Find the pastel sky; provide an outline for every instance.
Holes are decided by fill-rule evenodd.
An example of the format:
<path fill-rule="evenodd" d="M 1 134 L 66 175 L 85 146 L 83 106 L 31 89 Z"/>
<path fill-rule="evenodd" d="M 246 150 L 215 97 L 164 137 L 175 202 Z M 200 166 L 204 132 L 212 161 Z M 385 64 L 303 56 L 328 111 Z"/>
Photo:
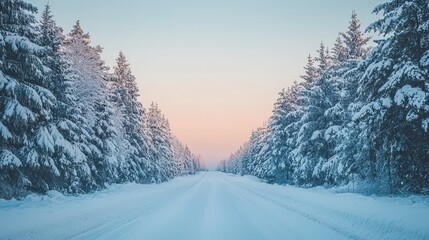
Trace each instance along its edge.
<path fill-rule="evenodd" d="M 113 66 L 119 50 L 125 53 L 136 76 L 141 94 L 141 100 L 146 107 L 153 101 L 157 103 L 168 118 L 173 132 L 197 154 L 201 154 L 209 167 L 213 167 L 247 140 L 252 130 L 262 125 L 269 118 L 278 92 L 283 88 L 290 86 L 293 81 L 299 79 L 308 54 L 314 54 L 322 40 L 329 45 L 334 41 L 339 31 L 344 31 L 347 27 L 351 12 L 355 9 L 364 27 L 378 18 L 371 11 L 381 0 L 309 0 L 304 1 L 280 0 L 128 0 L 124 1 L 110 0 L 49 0 L 50 4 L 58 24 L 68 32 L 78 18 L 84 30 L 90 33 L 93 43 L 104 47 L 103 57 L 109 66 Z M 32 0 L 34 4 L 40 8 L 46 4 L 47 0 Z"/>

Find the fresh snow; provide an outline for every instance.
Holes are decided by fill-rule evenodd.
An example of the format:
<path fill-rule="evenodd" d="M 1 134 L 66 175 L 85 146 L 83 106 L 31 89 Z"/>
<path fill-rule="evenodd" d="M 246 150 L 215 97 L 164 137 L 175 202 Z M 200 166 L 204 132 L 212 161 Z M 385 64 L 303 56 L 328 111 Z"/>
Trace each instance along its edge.
<path fill-rule="evenodd" d="M 14 154 L 7 150 L 0 150 L 0 158 L 4 160 L 2 161 L 0 161 L 0 167 L 9 166 L 7 165 L 17 166 L 21 166 L 22 164 L 22 163 Z"/>
<path fill-rule="evenodd" d="M 4 41 L 12 46 L 12 48 L 15 52 L 18 51 L 19 48 L 21 48 L 25 49 L 30 52 L 33 53 L 43 52 L 45 49 L 42 47 L 32 42 L 26 37 L 13 35 L 14 36 L 8 36 L 4 37 Z"/>
<path fill-rule="evenodd" d="M 0 121 L 0 134 L 2 138 L 2 139 L 6 140 L 12 138 L 12 135 L 6 126 Z"/>
<path fill-rule="evenodd" d="M 417 87 L 412 87 L 409 85 L 405 85 L 400 89 L 396 92 L 395 99 L 396 105 L 400 105 L 404 104 L 406 98 L 409 102 L 408 105 L 409 105 L 418 109 L 419 109 L 423 108 L 427 98 L 426 94 L 421 88 Z"/>
<path fill-rule="evenodd" d="M 424 197 L 413 196 L 404 198 L 365 196 L 349 193 L 335 193 L 321 188 L 311 189 L 302 189 L 291 186 L 269 185 L 254 177 L 246 176 L 242 177 L 218 172 L 202 172 L 192 176 L 179 177 L 167 183 L 144 185 L 135 184 L 115 185 L 103 191 L 80 196 L 65 196 L 55 191 L 50 191 L 44 196 L 31 195 L 21 201 L 13 200 L 0 200 L 0 239 L 191 239 L 331 239 L 429 239 L 429 201 Z"/>

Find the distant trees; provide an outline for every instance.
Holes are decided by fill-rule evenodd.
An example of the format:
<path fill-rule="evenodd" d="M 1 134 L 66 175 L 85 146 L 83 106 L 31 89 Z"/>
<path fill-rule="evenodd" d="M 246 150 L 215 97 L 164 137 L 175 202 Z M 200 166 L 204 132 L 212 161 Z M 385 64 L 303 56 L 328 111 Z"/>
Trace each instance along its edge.
<path fill-rule="evenodd" d="M 147 126 L 149 138 L 151 139 L 153 151 L 154 166 L 154 170 L 153 175 L 155 176 L 154 181 L 164 181 L 168 179 L 178 171 L 177 166 L 173 158 L 172 141 L 171 131 L 167 120 L 162 114 L 156 103 L 152 103 L 148 110 L 147 117 Z"/>
<path fill-rule="evenodd" d="M 62 29 L 56 25 L 49 7 L 45 7 L 39 24 L 33 15 L 37 10 L 34 6 L 22 0 L 5 0 L 0 2 L 0 198 L 18 197 L 29 192 L 44 192 L 53 189 L 66 193 L 82 193 L 102 188 L 108 183 L 121 183 L 129 181 L 142 182 L 159 182 L 168 180 L 180 174 L 192 174 L 200 169 L 199 160 L 178 140 L 172 137 L 168 123 L 156 106 L 155 116 L 148 115 L 138 99 L 138 90 L 136 82 L 124 54 L 120 53 L 112 73 L 101 58 L 102 46 L 92 46 L 90 36 L 82 30 L 78 20 L 69 34 L 64 35 Z"/>
<path fill-rule="evenodd" d="M 375 7 L 374 13 L 382 12 L 384 17 L 370 25 L 367 30 L 380 33 L 385 38 L 376 41 L 377 46 L 371 50 L 367 45 L 369 38 L 364 36 L 360 29 L 360 23 L 354 11 L 347 31 L 338 35 L 331 52 L 321 43 L 316 60 L 309 56 L 301 82 L 295 82 L 289 89 L 281 91 L 274 107 L 273 114 L 266 127 L 255 131 L 248 142 L 241 149 L 219 165 L 218 170 L 240 174 L 251 174 L 272 182 L 296 184 L 302 186 L 325 186 L 342 185 L 356 182 L 359 191 L 374 193 L 395 193 L 402 192 L 427 193 L 429 186 L 429 81 L 428 77 L 429 65 L 429 7 L 426 1 L 413 0 L 407 1 L 393 0 Z"/>

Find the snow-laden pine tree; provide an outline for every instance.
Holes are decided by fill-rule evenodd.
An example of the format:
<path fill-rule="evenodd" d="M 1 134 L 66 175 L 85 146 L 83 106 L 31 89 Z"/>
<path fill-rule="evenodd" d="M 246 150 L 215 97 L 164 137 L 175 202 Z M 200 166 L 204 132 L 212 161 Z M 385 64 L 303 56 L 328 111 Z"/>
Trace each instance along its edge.
<path fill-rule="evenodd" d="M 236 174 L 241 174 L 242 172 L 242 164 L 243 158 L 246 153 L 243 151 L 246 151 L 246 149 L 242 147 L 240 147 L 240 149 L 236 152 L 230 155 L 228 159 L 223 160 L 220 166 L 224 169 L 219 169 L 225 172 Z"/>
<path fill-rule="evenodd" d="M 54 149 L 53 157 L 57 163 L 59 174 L 55 179 L 51 179 L 49 185 L 49 189 L 55 189 L 70 192 L 76 192 L 87 191 L 93 188 L 95 184 L 90 171 L 86 155 L 80 150 L 88 145 L 89 139 L 87 120 L 83 116 L 83 105 L 78 104 L 73 80 L 75 76 L 75 71 L 65 59 L 63 46 L 64 36 L 61 28 L 57 26 L 51 13 L 49 5 L 46 5 L 40 23 L 40 31 L 38 39 L 39 44 L 46 49 L 46 53 L 43 57 L 43 59 L 51 70 L 47 76 L 49 80 L 51 91 L 57 100 L 54 108 L 52 121 L 45 127 L 45 133 L 50 135 Z"/>
<path fill-rule="evenodd" d="M 264 163 L 264 159 L 261 153 L 265 152 L 263 148 L 266 147 L 266 141 L 268 130 L 267 126 L 263 126 L 255 130 L 251 135 L 249 143 L 249 153 L 250 157 L 246 167 L 249 173 L 253 175 L 261 178 L 265 178 L 268 174 L 271 169 L 272 169 L 269 162 Z"/>
<path fill-rule="evenodd" d="M 260 178 L 268 180 L 270 182 L 274 182 L 276 179 L 276 170 L 280 167 L 276 160 L 279 160 L 273 153 L 272 145 L 272 141 L 269 141 L 270 134 L 272 130 L 268 124 L 262 128 L 258 129 L 257 131 L 259 135 L 257 141 L 253 142 L 251 154 L 252 154 L 252 163 L 256 166 L 254 169 L 254 174 Z"/>
<path fill-rule="evenodd" d="M 76 92 L 79 102 L 85 103 L 86 109 L 85 114 L 89 121 L 89 126 L 94 126 L 96 120 L 95 113 L 96 104 L 104 100 L 105 98 L 105 87 L 107 76 L 107 71 L 108 69 L 100 56 L 102 49 L 100 46 L 90 46 L 91 40 L 89 34 L 84 32 L 81 27 L 78 20 L 70 32 L 66 37 L 64 42 L 65 48 L 65 54 L 66 60 L 70 62 L 71 66 L 75 69 L 78 76 L 75 80 Z"/>
<path fill-rule="evenodd" d="M 177 137 L 172 137 L 172 143 L 173 159 L 175 160 L 177 167 L 177 174 L 182 175 L 193 174 L 200 170 L 199 160 L 196 156 L 192 154 L 188 147 L 181 143 Z"/>
<path fill-rule="evenodd" d="M 365 58 L 369 49 L 366 45 L 370 38 L 366 37 L 361 30 L 359 21 L 355 12 L 353 11 L 348 29 L 345 33 L 341 33 L 334 44 L 332 62 L 333 60 L 333 68 L 331 71 L 331 84 L 332 88 L 337 89 L 332 93 L 336 95 L 335 100 L 331 99 L 331 106 L 326 110 L 324 114 L 328 121 L 324 133 L 325 140 L 328 142 L 329 152 L 328 161 L 322 166 L 322 170 L 325 176 L 325 182 L 329 184 L 343 184 L 354 178 L 356 167 L 354 155 L 359 148 L 356 142 L 356 125 L 352 122 L 351 118 L 356 108 L 355 100 L 357 97 L 358 79 L 362 72 L 359 67 L 360 62 Z"/>
<path fill-rule="evenodd" d="M 321 76 L 315 80 L 313 84 L 303 90 L 299 96 L 300 107 L 303 113 L 301 117 L 298 121 L 300 127 L 296 137 L 296 149 L 293 150 L 295 160 L 295 164 L 299 166 L 294 173 L 294 177 L 299 184 L 322 184 L 323 178 L 321 169 L 330 154 L 328 143 L 324 137 L 325 133 L 324 131 L 329 122 L 324 113 L 330 107 L 332 102 L 336 101 L 335 86 L 332 85 L 331 77 L 331 73 L 327 71 L 323 72 L 320 68 Z"/>
<path fill-rule="evenodd" d="M 121 159 L 122 178 L 125 180 L 137 180 L 143 182 L 150 181 L 153 176 L 154 164 L 150 155 L 151 146 L 146 125 L 145 110 L 142 105 L 138 100 L 139 92 L 135 77 L 132 73 L 129 63 L 124 54 L 121 51 L 118 56 L 111 81 L 110 88 L 112 93 L 111 98 L 117 109 L 115 116 L 118 125 L 120 137 L 122 140 L 121 146 L 122 150 L 120 153 L 124 159 Z"/>
<path fill-rule="evenodd" d="M 122 182 L 119 178 L 120 168 L 117 157 L 119 149 L 118 144 L 118 135 L 113 116 L 114 108 L 110 101 L 110 91 L 107 86 L 112 76 L 107 72 L 108 68 L 101 58 L 102 47 L 90 45 L 91 41 L 90 36 L 82 30 L 78 20 L 69 34 L 65 37 L 64 46 L 64 56 L 72 69 L 73 74 L 72 78 L 77 104 L 82 110 L 85 121 L 83 125 L 87 144 L 80 147 L 87 158 L 87 162 L 96 184 L 102 186 L 106 182 Z M 130 180 L 137 180 L 136 177 Z"/>
<path fill-rule="evenodd" d="M 267 178 L 274 182 L 281 183 L 290 182 L 292 177 L 292 158 L 290 153 L 294 146 L 292 140 L 296 131 L 296 126 L 293 124 L 299 119 L 300 115 L 297 103 L 298 94 L 301 87 L 299 83 L 295 82 L 292 86 L 286 90 L 282 90 L 279 94 L 279 97 L 274 106 L 273 114 L 268 124 L 270 130 L 267 134 L 266 142 L 266 146 L 261 154 L 265 161 L 270 167 Z M 311 82 L 311 73 L 306 73 L 309 74 L 305 78 Z"/>
<path fill-rule="evenodd" d="M 118 182 L 123 182 L 124 180 L 119 178 L 123 170 L 121 167 L 123 167 L 120 154 L 126 154 L 119 151 L 121 149 L 119 145 L 121 144 L 120 139 L 118 136 L 118 131 L 113 117 L 115 112 L 113 105 L 106 99 L 103 101 L 99 102 L 95 105 L 96 119 L 93 129 L 93 136 L 90 140 L 97 149 L 93 149 L 92 153 L 89 157 L 90 163 L 92 167 L 93 176 L 96 182 L 100 184 Z M 105 89 L 106 94 L 108 94 L 108 89 Z"/>
<path fill-rule="evenodd" d="M 158 182 L 167 180 L 173 177 L 178 174 L 178 168 L 176 163 L 173 158 L 174 156 L 172 146 L 172 139 L 171 132 L 168 121 L 163 114 L 156 103 L 151 103 L 151 104 L 147 112 L 147 126 L 148 134 L 151 140 L 152 146 L 152 158 L 154 162 L 155 168 L 153 173 L 154 181 Z"/>
<path fill-rule="evenodd" d="M 171 142 L 172 152 L 173 154 L 173 158 L 176 162 L 177 167 L 178 175 L 182 175 L 186 174 L 191 173 L 193 172 L 193 168 L 192 163 L 190 164 L 188 157 L 192 156 L 188 156 L 187 147 L 182 144 L 179 140 L 178 138 L 173 136 Z"/>
<path fill-rule="evenodd" d="M 429 145 L 429 72 L 429 6 L 427 1 L 419 0 L 392 0 L 377 6 L 374 12 L 383 14 L 383 18 L 370 25 L 367 30 L 379 32 L 384 38 L 377 41 L 378 44 L 368 57 L 364 64 L 364 73 L 360 80 L 359 99 L 363 106 L 358 113 L 354 115 L 354 120 L 359 123 L 361 131 L 358 139 L 365 148 L 358 156 L 361 177 L 374 183 L 379 191 L 394 193 L 401 191 L 421 192 L 429 187 L 429 159 L 427 150 Z"/>
<path fill-rule="evenodd" d="M 49 89 L 51 85 L 46 77 L 50 70 L 40 58 L 45 52 L 44 48 L 36 44 L 36 33 L 35 25 L 36 21 L 33 14 L 38 10 L 32 5 L 20 0 L 5 0 L 0 2 L 0 111 L 1 115 L 0 130 L 0 191 L 2 196 L 9 197 L 25 189 L 38 191 L 47 189 L 46 183 L 50 178 L 60 175 L 57 166 L 51 155 L 55 152 L 51 136 L 46 133 L 46 126 L 52 118 L 52 109 L 55 105 L 56 98 Z"/>

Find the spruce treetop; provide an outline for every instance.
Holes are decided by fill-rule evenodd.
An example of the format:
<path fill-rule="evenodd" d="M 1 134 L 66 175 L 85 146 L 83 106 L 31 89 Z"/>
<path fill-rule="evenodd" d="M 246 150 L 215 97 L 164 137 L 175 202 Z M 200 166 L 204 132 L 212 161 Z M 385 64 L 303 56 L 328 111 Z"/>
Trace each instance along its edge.
<path fill-rule="evenodd" d="M 335 64 L 337 64 L 343 62 L 347 60 L 347 51 L 344 45 L 343 41 L 341 37 L 341 33 L 339 33 L 339 34 L 336 39 L 336 40 L 332 49 L 332 54 L 333 54 L 332 58 Z"/>
<path fill-rule="evenodd" d="M 61 45 L 64 38 L 63 32 L 62 28 L 58 27 L 55 22 L 51 13 L 50 6 L 48 3 L 43 10 L 42 15 L 40 23 L 40 34 L 39 43 L 43 46 L 47 47 L 49 51 L 57 52 L 60 48 Z"/>
<path fill-rule="evenodd" d="M 310 53 L 307 58 L 307 63 L 305 67 L 304 66 L 305 74 L 300 76 L 305 82 L 307 84 L 311 84 L 317 77 L 317 70 L 315 66 L 315 60 L 311 57 Z"/>
<path fill-rule="evenodd" d="M 343 38 L 344 43 L 346 48 L 347 59 L 357 59 L 362 58 L 366 56 L 369 50 L 365 46 L 371 38 L 369 37 L 365 37 L 361 30 L 361 24 L 359 20 L 355 11 L 353 11 L 352 14 L 347 31 L 343 33 L 340 33 Z"/>
<path fill-rule="evenodd" d="M 89 45 L 90 43 L 90 37 L 89 33 L 84 33 L 83 29 L 81 27 L 80 22 L 81 21 L 77 20 L 75 25 L 73 27 L 70 33 L 69 32 L 69 36 L 75 39 L 76 39 L 84 40 L 82 41 Z"/>
<path fill-rule="evenodd" d="M 317 50 L 317 51 L 319 55 L 316 59 L 317 60 L 319 64 L 318 65 L 318 70 L 320 75 L 324 73 L 329 67 L 329 55 L 327 55 L 327 50 L 323 42 L 322 43 L 321 41 L 319 50 Z"/>

